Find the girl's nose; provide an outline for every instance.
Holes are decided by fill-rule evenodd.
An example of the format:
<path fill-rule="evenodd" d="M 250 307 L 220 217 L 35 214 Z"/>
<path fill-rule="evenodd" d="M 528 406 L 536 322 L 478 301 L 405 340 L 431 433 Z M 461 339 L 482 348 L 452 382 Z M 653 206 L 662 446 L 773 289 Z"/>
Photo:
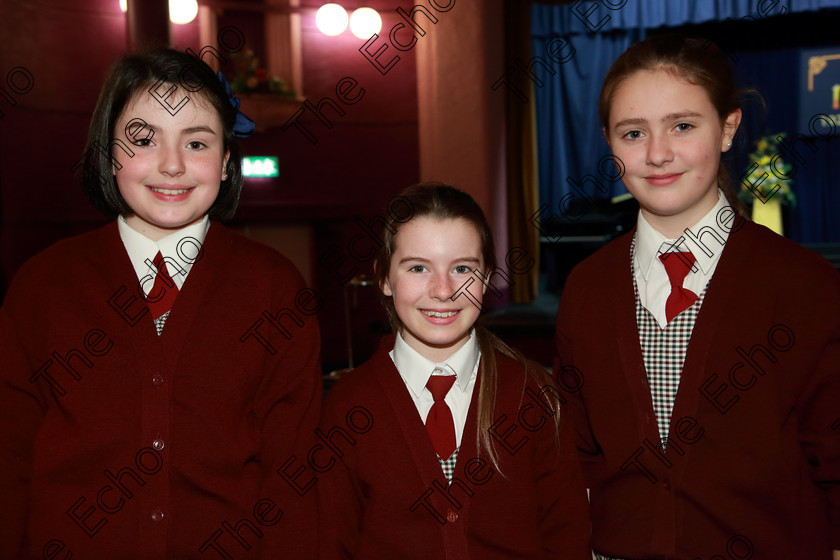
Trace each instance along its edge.
<path fill-rule="evenodd" d="M 183 156 L 177 147 L 162 149 L 160 153 L 160 159 L 159 168 L 160 172 L 172 176 L 176 176 L 182 174 L 184 171 L 184 161 Z"/>
<path fill-rule="evenodd" d="M 457 289 L 457 286 L 453 286 L 453 282 L 450 276 L 444 273 L 435 273 L 431 280 L 430 295 L 436 299 L 442 301 L 447 300 L 454 294 Z"/>
<path fill-rule="evenodd" d="M 652 135 L 648 141 L 646 157 L 648 165 L 660 166 L 674 159 L 671 143 L 671 139 L 666 135 Z"/>

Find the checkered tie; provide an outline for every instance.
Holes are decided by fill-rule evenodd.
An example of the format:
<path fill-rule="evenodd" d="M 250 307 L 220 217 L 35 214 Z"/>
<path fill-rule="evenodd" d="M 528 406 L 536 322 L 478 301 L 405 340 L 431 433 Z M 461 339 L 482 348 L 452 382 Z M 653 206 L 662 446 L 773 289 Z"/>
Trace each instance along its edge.
<path fill-rule="evenodd" d="M 438 376 L 432 375 L 426 385 L 432 394 L 434 401 L 426 419 L 426 427 L 437 455 L 444 460 L 449 459 L 456 447 L 456 442 L 454 422 L 451 410 L 444 400 L 446 395 L 453 385 L 456 379 L 455 375 L 444 375 Z"/>
<path fill-rule="evenodd" d="M 171 310 L 178 292 L 178 289 L 168 272 L 167 267 L 162 254 L 158 252 L 153 262 L 157 270 L 154 281 L 153 287 L 146 297 L 147 306 L 151 312 L 154 320 L 157 320 Z"/>
<path fill-rule="evenodd" d="M 687 289 L 682 287 L 685 277 L 692 268 L 695 262 L 695 258 L 691 252 L 671 252 L 658 255 L 665 267 L 671 286 L 671 291 L 666 301 L 666 319 L 670 323 L 673 318 L 692 305 L 697 299 L 697 294 Z"/>

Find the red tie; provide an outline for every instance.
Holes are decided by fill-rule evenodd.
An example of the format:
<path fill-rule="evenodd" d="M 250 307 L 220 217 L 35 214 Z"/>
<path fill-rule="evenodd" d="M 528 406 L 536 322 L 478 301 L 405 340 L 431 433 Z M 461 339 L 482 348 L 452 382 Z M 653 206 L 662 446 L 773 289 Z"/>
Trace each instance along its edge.
<path fill-rule="evenodd" d="M 178 289 L 168 272 L 163 256 L 159 251 L 153 261 L 157 271 L 152 289 L 146 296 L 147 305 L 152 314 L 152 318 L 156 320 L 167 312 L 171 310 L 178 292 Z"/>
<path fill-rule="evenodd" d="M 432 394 L 434 401 L 426 419 L 426 427 L 436 453 L 443 460 L 447 460 L 452 454 L 456 447 L 456 440 L 453 416 L 449 407 L 445 402 L 444 398 L 456 380 L 456 376 L 452 375 L 433 376 L 429 378 L 426 386 Z"/>
<path fill-rule="evenodd" d="M 692 291 L 681 287 L 687 274 L 692 268 L 695 262 L 695 258 L 691 252 L 671 252 L 658 255 L 664 265 L 671 285 L 671 291 L 666 301 L 666 319 L 670 323 L 673 318 L 689 307 L 696 301 L 698 296 Z"/>

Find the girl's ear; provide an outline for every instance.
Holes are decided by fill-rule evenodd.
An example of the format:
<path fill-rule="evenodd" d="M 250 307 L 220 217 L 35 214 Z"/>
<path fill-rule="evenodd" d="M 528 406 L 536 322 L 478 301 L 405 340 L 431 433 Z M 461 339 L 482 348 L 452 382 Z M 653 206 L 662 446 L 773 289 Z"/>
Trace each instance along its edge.
<path fill-rule="evenodd" d="M 742 119 L 742 113 L 740 109 L 736 109 L 729 114 L 723 123 L 723 131 L 721 145 L 721 151 L 726 152 L 731 148 L 733 139 Z"/>
<path fill-rule="evenodd" d="M 223 159 L 222 169 L 222 173 L 221 177 L 222 181 L 228 180 L 227 179 L 227 167 L 230 155 L 230 150 L 227 150 Z"/>
<path fill-rule="evenodd" d="M 491 270 L 485 271 L 485 272 L 484 276 L 481 282 L 482 284 L 482 295 L 486 294 L 486 290 L 490 282 L 493 272 L 492 268 Z"/>
<path fill-rule="evenodd" d="M 380 288 L 385 296 L 389 297 L 393 296 L 393 292 L 390 286 L 389 280 L 386 277 L 381 284 Z"/>
<path fill-rule="evenodd" d="M 392 291 L 386 275 L 380 284 L 379 287 L 385 296 L 391 297 L 393 293 Z M 374 277 L 378 277 L 378 265 L 375 261 L 373 265 L 374 273 Z"/>

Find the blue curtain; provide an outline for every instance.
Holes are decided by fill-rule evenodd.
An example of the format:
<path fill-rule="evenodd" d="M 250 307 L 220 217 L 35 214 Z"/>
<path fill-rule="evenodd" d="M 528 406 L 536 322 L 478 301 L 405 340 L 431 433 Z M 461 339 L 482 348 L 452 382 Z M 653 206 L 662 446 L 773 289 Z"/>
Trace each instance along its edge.
<path fill-rule="evenodd" d="M 645 38 L 646 30 L 733 19 L 742 21 L 739 32 L 749 33 L 749 19 L 779 14 L 784 8 L 788 13 L 840 7 L 840 0 L 612 0 L 568 5 L 533 5 L 532 12 L 532 53 L 551 63 L 546 52 L 547 45 L 557 37 L 566 37 L 576 52 L 566 64 L 552 63 L 553 76 L 545 67 L 535 66 L 534 73 L 544 85 L 535 87 L 538 143 L 540 203 L 556 211 L 561 198 L 571 191 L 567 178 L 578 181 L 586 175 L 598 176 L 598 161 L 610 153 L 599 126 L 597 102 L 603 78 L 613 61 L 630 45 Z M 741 176 L 756 138 L 785 131 L 790 139 L 796 132 L 798 96 L 794 80 L 799 76 L 799 53 L 797 49 L 777 49 L 758 52 L 733 52 L 735 72 L 740 85 L 757 89 L 767 103 L 766 114 L 756 102 L 746 107 L 740 143 L 727 161 L 735 181 Z M 786 236 L 803 243 L 840 241 L 840 193 L 836 179 L 840 170 L 840 139 L 816 140 L 817 152 L 812 154 L 806 147 L 800 150 L 808 161 L 797 169 L 793 184 L 798 200 L 796 208 L 789 209 Z M 612 190 L 607 197 L 626 193 L 622 184 L 601 180 Z M 755 43 L 773 45 L 771 39 L 757 37 Z"/>

